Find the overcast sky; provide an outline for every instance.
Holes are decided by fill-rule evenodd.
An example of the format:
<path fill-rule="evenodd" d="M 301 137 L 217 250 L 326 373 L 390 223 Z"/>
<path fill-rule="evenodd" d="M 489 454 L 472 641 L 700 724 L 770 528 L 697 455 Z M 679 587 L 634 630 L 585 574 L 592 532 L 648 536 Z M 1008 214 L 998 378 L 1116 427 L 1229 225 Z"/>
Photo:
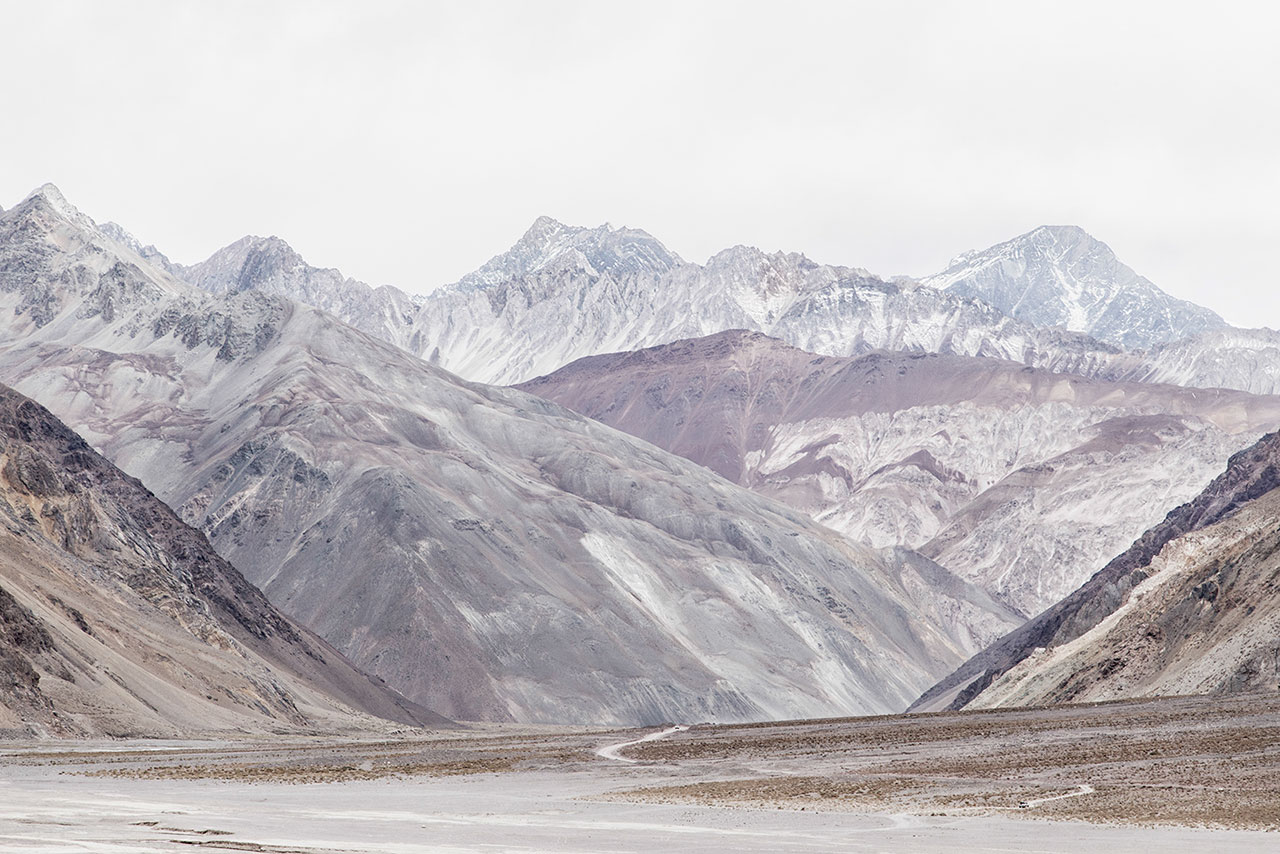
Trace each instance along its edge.
<path fill-rule="evenodd" d="M 540 213 L 582 226 L 607 222 L 647 229 L 684 257 L 698 262 L 734 243 L 798 251 L 820 261 L 862 266 L 883 275 L 935 273 L 959 252 L 1000 242 L 1043 223 L 1076 223 L 1111 245 L 1125 262 L 1172 294 L 1207 304 L 1237 324 L 1280 326 L 1275 254 L 1280 245 L 1280 17 L 1266 3 L 1088 2 L 677 3 L 69 2 L 0 2 L 0 204 L 7 208 L 49 180 L 95 220 L 114 220 L 188 264 L 247 233 L 281 235 L 309 260 L 366 281 L 423 293 L 462 276 L 514 242 Z"/>

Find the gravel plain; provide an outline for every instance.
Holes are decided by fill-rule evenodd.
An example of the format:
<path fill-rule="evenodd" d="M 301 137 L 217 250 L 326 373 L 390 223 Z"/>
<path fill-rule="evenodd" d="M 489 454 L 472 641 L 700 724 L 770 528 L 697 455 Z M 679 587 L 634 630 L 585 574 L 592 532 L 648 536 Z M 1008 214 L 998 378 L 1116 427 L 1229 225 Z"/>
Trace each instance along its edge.
<path fill-rule="evenodd" d="M 484 726 L 457 732 L 408 731 L 368 740 L 283 737 L 273 742 L 26 742 L 0 746 L 0 849 L 37 852 L 128 851 L 384 852 L 947 851 L 1275 851 L 1280 843 L 1280 697 L 1176 699 L 1037 709 L 724 726 L 699 725 L 617 751 L 633 763 L 600 757 L 597 750 L 655 732 Z"/>

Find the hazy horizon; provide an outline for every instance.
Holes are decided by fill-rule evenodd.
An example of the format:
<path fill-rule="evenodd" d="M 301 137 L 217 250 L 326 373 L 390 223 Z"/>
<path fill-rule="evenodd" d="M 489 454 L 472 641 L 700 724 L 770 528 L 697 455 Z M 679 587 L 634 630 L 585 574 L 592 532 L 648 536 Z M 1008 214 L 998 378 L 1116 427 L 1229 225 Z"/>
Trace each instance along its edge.
<path fill-rule="evenodd" d="M 361 280 L 422 293 L 456 280 L 511 245 L 539 214 L 584 227 L 608 223 L 645 229 L 687 260 L 698 262 L 735 243 L 802 253 L 821 262 L 863 267 L 883 276 L 931 274 L 964 250 L 985 248 L 1045 224 L 1079 224 L 1162 289 L 1213 309 L 1235 324 L 1280 326 L 1280 301 L 1268 274 L 1280 186 L 1280 116 L 1265 107 L 1280 69 L 1263 10 L 1228 7 L 1205 13 L 1175 4 L 930 4 L 653 4 L 642 10 L 591 3 L 382 4 L 308 3 L 1 3 L 8 25 L 0 43 L 23 78 L 9 90 L 0 204 L 10 206 L 48 180 L 94 219 L 118 223 L 179 261 L 192 264 L 246 234 L 278 235 L 313 263 Z"/>

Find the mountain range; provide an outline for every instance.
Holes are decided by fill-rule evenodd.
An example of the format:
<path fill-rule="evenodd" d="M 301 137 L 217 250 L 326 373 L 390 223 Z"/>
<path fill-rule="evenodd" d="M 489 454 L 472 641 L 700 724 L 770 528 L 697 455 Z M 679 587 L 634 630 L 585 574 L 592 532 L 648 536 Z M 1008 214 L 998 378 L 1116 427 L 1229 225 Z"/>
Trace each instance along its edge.
<path fill-rule="evenodd" d="M 766 332 L 809 352 L 847 356 L 882 349 L 994 356 L 1057 369 L 1096 373 L 1120 371 L 1118 349 L 1081 335 L 1019 322 L 989 304 L 901 280 L 887 281 L 860 269 L 818 264 L 795 252 L 767 254 L 743 245 L 720 252 L 702 266 L 684 261 L 643 230 L 571 227 L 543 216 L 513 246 L 461 280 L 423 298 L 355 282 L 335 271 L 309 267 L 279 238 L 245 238 L 191 267 L 168 265 L 173 274 L 214 294 L 250 290 L 297 299 L 334 312 L 344 321 L 468 379 L 492 384 L 525 381 L 586 355 L 632 349 L 734 329 Z"/>
<path fill-rule="evenodd" d="M 48 184 L 0 216 L 0 379 L 35 398 L 203 533 L 253 595 L 322 638 L 407 700 L 382 698 L 382 715 L 572 723 L 644 723 L 865 714 L 944 705 L 1121 696 L 1137 683 L 1039 691 L 1103 669 L 1136 630 L 1117 615 L 1149 569 L 1121 577 L 1108 560 L 1180 503 L 1190 500 L 1242 449 L 1279 424 L 1280 342 L 1270 330 L 1233 330 L 1211 312 L 1165 295 L 1078 227 L 1043 227 L 986 251 L 965 253 L 940 274 L 918 281 L 738 246 L 693 265 L 638 228 L 579 228 L 541 217 L 515 245 L 458 282 L 421 297 L 310 266 L 280 238 L 245 237 L 194 266 L 175 263 L 116 224 L 97 225 Z M 1237 639 L 1249 621 L 1198 622 L 1183 631 L 1166 660 L 1187 662 L 1206 631 Z M 3 639 L 32 673 L 56 671 L 33 627 Z M 1224 682 L 1201 678 L 1193 690 L 1264 684 L 1266 663 L 1251 659 Z M 1248 526 L 1217 532 L 1213 553 L 1252 561 Z M 6 606 L 19 627 L 53 618 L 31 593 Z M 1036 648 L 1076 642 L 1043 676 Z M 366 709 L 337 687 L 313 707 Z M 23 720 L 53 720 L 33 694 Z M 1189 687 L 1163 670 L 1143 685 Z M 1259 603 L 1265 587 L 1232 587 Z M 1176 603 L 1142 594 L 1162 614 Z M 1178 567 L 1204 554 L 1188 546 Z"/>
<path fill-rule="evenodd" d="M 332 312 L 349 324 L 474 381 L 509 384 L 527 381 L 584 356 L 631 350 L 736 329 L 762 332 L 815 355 L 852 356 L 880 349 L 1000 358 L 1046 369 L 1111 380 L 1150 381 L 1269 394 L 1280 391 L 1280 336 L 1269 330 L 1232 329 L 1209 310 L 1170 296 L 1123 264 L 1106 245 L 1075 226 L 1043 226 L 990 249 L 962 253 L 942 272 L 919 279 L 878 277 L 862 269 L 821 264 L 796 253 L 766 253 L 745 245 L 723 250 L 703 265 L 686 262 L 643 230 L 605 226 L 584 229 L 541 216 L 513 246 L 461 280 L 421 296 L 387 286 L 371 287 L 330 269 L 311 267 L 280 238 L 245 237 L 194 266 L 175 265 L 152 247 L 145 247 L 120 227 L 108 223 L 109 234 L 156 259 L 176 277 L 215 293 L 250 290 L 296 299 Z"/>
<path fill-rule="evenodd" d="M 1010 619 L 1004 608 L 923 558 L 869 550 L 762 496 L 728 483 L 701 467 L 526 393 L 468 383 L 314 308 L 252 290 L 216 296 L 182 283 L 94 225 L 48 187 L 0 216 L 1 377 L 39 399 L 191 522 L 276 605 L 411 699 L 452 718 L 625 723 L 884 712 L 901 706 L 979 647 L 969 625 Z"/>

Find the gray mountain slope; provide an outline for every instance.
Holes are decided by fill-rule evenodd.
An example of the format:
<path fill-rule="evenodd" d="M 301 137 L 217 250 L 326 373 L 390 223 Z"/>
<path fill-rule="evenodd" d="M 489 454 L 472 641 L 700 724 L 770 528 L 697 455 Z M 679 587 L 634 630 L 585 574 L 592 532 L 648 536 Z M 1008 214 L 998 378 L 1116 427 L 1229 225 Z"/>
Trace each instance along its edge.
<path fill-rule="evenodd" d="M 367 714 L 415 724 L 446 722 L 359 673 L 339 652 L 285 618 L 195 531 L 140 485 L 103 459 L 40 405 L 0 385 L 0 673 L 0 731 L 13 735 L 193 736 L 219 732 L 331 731 L 335 729 L 376 728 Z"/>
<path fill-rule="evenodd" d="M 1146 353 L 1141 363 L 1130 371 L 1130 377 L 1142 381 L 1175 383 L 1188 386 L 1234 388 L 1261 394 L 1280 394 L 1280 333 L 1270 329 L 1241 329 L 1229 328 L 1157 346 Z"/>
<path fill-rule="evenodd" d="M 6 324 L 0 375 L 39 398 L 196 525 L 280 607 L 409 697 L 456 718 L 632 723 L 849 714 L 898 709 L 974 648 L 928 593 L 928 568 L 851 545 L 800 514 L 715 477 L 701 467 L 528 394 L 467 383 L 316 309 L 252 291 L 217 297 L 185 286 L 49 199 L 45 190 L 0 217 L 0 319 Z"/>
<path fill-rule="evenodd" d="M 918 549 L 1024 614 L 1035 614 L 1067 595 L 1172 507 L 1194 496 L 1235 453 L 1280 424 L 1280 398 L 1152 384 L 1108 382 L 1039 370 L 1011 362 L 969 357 L 882 352 L 856 358 L 818 357 L 757 333 L 734 331 L 632 352 L 589 357 L 519 386 L 693 460 L 742 485 L 782 501 L 861 542 Z"/>

